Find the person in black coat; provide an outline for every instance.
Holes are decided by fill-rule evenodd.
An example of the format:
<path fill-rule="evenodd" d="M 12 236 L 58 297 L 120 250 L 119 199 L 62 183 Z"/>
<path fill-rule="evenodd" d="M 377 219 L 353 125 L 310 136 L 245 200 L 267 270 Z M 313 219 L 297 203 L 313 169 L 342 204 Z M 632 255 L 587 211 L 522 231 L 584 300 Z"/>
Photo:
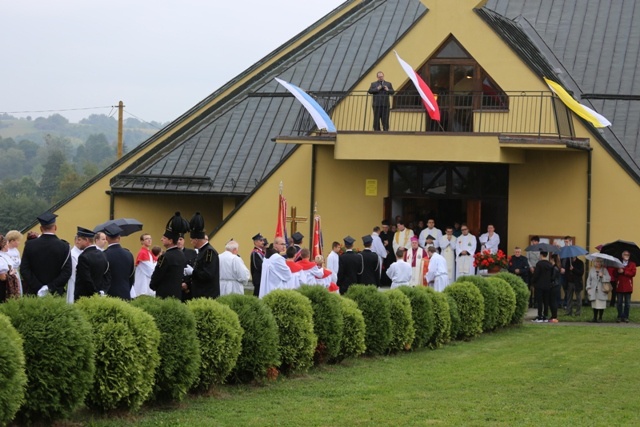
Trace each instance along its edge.
<path fill-rule="evenodd" d="M 393 249 L 393 233 L 390 232 L 389 227 L 389 220 L 382 220 L 382 231 L 379 236 L 382 241 L 385 248 L 387 252 L 387 256 L 383 259 L 381 279 L 380 280 L 380 286 L 391 287 L 391 281 L 386 272 L 386 271 L 395 260 L 395 255 Z"/>
<path fill-rule="evenodd" d="M 373 125 L 374 131 L 380 131 L 380 125 L 382 122 L 382 127 L 384 131 L 389 131 L 389 121 L 390 103 L 389 98 L 394 92 L 393 85 L 389 82 L 384 80 L 384 73 L 380 71 L 377 74 L 377 80 L 371 84 L 368 93 L 373 95 L 373 99 L 372 103 L 374 120 Z"/>
<path fill-rule="evenodd" d="M 575 305 L 575 316 L 581 316 L 582 299 L 584 268 L 584 262 L 576 257 L 572 257 L 569 261 L 564 274 L 567 285 L 567 298 L 566 315 L 572 316 L 573 308 Z M 575 293 L 575 302 L 573 297 Z"/>
<path fill-rule="evenodd" d="M 378 255 L 371 250 L 371 247 L 373 240 L 371 235 L 362 236 L 363 244 L 365 248 L 360 254 L 363 260 L 363 267 L 362 272 L 358 277 L 358 283 L 372 285 L 379 286 L 380 270 L 380 261 Z"/>
<path fill-rule="evenodd" d="M 57 227 L 55 221 L 57 215 L 48 212 L 38 217 L 42 235 L 35 239 L 29 240 L 25 243 L 25 247 L 21 261 L 20 271 L 23 281 L 23 290 L 26 295 L 36 295 L 40 291 L 63 295 L 72 270 L 69 244 L 56 236 Z"/>
<path fill-rule="evenodd" d="M 510 258 L 509 263 L 508 270 L 509 272 L 518 276 L 528 285 L 529 281 L 529 262 L 527 257 L 522 254 L 522 250 L 520 247 L 516 247 L 514 251 L 514 255 Z"/>
<path fill-rule="evenodd" d="M 197 211 L 190 221 L 191 230 L 190 233 L 193 246 L 199 251 L 193 267 L 191 288 L 192 298 L 207 297 L 212 298 L 216 298 L 220 296 L 220 280 L 219 259 L 217 251 L 209 244 L 205 234 L 204 219 Z"/>
<path fill-rule="evenodd" d="M 160 256 L 158 260 L 150 281 L 150 288 L 156 292 L 156 296 L 160 298 L 167 298 L 172 297 L 180 299 L 182 294 L 182 282 L 185 271 L 186 261 L 184 254 L 177 246 L 177 242 L 180 234 L 167 229 L 161 239 L 162 244 L 166 249 L 165 253 Z"/>
<path fill-rule="evenodd" d="M 193 267 L 197 256 L 197 251 L 194 249 L 186 248 L 185 243 L 184 236 L 180 235 L 177 245 L 179 249 L 184 253 L 186 264 L 184 269 L 188 269 L 188 267 Z M 192 298 L 191 291 L 191 275 L 184 274 L 181 286 L 181 298 L 184 303 Z"/>
<path fill-rule="evenodd" d="M 532 282 L 535 289 L 535 293 L 538 315 L 535 320 L 537 322 L 544 322 L 547 320 L 546 316 L 549 310 L 551 299 L 552 283 L 555 271 L 556 270 L 553 264 L 549 261 L 547 252 L 540 252 L 540 259 L 536 265 L 532 278 Z"/>
<path fill-rule="evenodd" d="M 76 269 L 74 300 L 77 300 L 82 297 L 89 297 L 95 294 L 105 295 L 109 291 L 111 280 L 111 276 L 108 259 L 104 252 L 97 248 L 94 242 L 95 233 L 90 230 L 78 227 L 77 237 L 78 237 L 79 248 L 83 250 L 78 257 L 78 261 Z"/>
<path fill-rule="evenodd" d="M 115 224 L 110 224 L 104 231 L 108 245 L 107 249 L 104 252 L 109 263 L 111 274 L 111 285 L 107 293 L 108 295 L 121 298 L 127 300 L 131 300 L 131 289 L 135 280 L 135 264 L 133 256 L 130 251 L 124 248 L 120 245 L 120 234 L 123 230 Z"/>
<path fill-rule="evenodd" d="M 250 270 L 253 284 L 254 288 L 253 295 L 258 297 L 260 288 L 261 280 L 262 266 L 265 255 L 264 247 L 265 245 L 265 240 L 263 236 L 259 233 L 253 237 L 254 248 L 251 253 L 250 260 Z"/>
<path fill-rule="evenodd" d="M 356 241 L 350 236 L 348 236 L 343 239 L 345 244 L 346 250 L 339 258 L 338 281 L 339 291 L 341 295 L 345 294 L 350 286 L 358 283 L 358 278 L 363 272 L 363 257 L 359 254 L 353 252 L 353 243 Z"/>

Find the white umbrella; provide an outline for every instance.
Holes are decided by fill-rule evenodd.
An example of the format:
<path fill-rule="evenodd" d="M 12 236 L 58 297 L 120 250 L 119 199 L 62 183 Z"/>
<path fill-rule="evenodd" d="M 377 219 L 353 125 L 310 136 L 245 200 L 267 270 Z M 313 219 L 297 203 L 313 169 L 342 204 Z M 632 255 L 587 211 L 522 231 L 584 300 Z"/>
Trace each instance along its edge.
<path fill-rule="evenodd" d="M 596 259 L 602 260 L 605 267 L 610 267 L 623 268 L 623 264 L 619 259 L 607 254 L 598 252 L 586 255 L 586 259 L 592 261 Z"/>

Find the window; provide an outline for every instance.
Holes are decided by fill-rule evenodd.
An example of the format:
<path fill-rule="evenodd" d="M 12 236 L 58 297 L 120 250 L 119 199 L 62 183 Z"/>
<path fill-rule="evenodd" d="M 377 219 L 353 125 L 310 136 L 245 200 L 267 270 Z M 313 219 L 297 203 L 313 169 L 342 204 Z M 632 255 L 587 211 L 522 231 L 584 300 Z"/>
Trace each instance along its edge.
<path fill-rule="evenodd" d="M 473 110 L 508 110 L 508 98 L 505 93 L 453 36 L 449 37 L 429 60 L 417 70 L 433 92 L 441 111 L 441 122 L 434 122 L 428 119 L 427 129 L 431 131 L 467 132 L 473 131 Z M 412 82 L 409 82 L 399 89 L 394 99 L 394 109 L 419 109 L 423 108 L 419 97 Z"/>

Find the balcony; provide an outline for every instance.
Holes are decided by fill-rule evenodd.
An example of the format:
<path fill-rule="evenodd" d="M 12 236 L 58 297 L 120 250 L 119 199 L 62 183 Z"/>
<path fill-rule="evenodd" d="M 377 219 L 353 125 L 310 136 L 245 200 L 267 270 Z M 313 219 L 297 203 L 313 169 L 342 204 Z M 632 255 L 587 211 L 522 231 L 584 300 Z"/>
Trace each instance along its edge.
<path fill-rule="evenodd" d="M 438 133 L 510 135 L 548 139 L 572 139 L 574 135 L 570 112 L 560 100 L 552 96 L 551 92 L 528 92 L 524 91 L 495 94 L 465 92 L 436 95 L 441 114 L 440 122 L 432 121 L 428 116 L 417 93 L 409 93 L 397 94 L 390 97 L 390 131 L 396 133 Z M 316 92 L 311 94 L 329 114 L 339 133 L 350 132 L 373 132 L 372 96 L 364 92 Z M 318 133 L 310 130 L 315 128 L 309 114 L 303 110 L 298 115 L 293 129 L 278 138 L 293 138 L 313 135 L 318 137 Z"/>

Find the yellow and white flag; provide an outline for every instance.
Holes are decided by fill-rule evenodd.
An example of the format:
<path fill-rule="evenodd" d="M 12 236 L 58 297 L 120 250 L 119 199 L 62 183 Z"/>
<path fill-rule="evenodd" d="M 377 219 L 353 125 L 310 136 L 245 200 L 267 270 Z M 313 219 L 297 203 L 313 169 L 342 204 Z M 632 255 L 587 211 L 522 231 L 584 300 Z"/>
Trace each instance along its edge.
<path fill-rule="evenodd" d="M 611 126 L 611 122 L 597 112 L 575 100 L 564 88 L 557 83 L 545 78 L 544 79 L 549 87 L 563 102 L 567 107 L 579 116 L 589 122 L 595 127 L 600 128 Z"/>

